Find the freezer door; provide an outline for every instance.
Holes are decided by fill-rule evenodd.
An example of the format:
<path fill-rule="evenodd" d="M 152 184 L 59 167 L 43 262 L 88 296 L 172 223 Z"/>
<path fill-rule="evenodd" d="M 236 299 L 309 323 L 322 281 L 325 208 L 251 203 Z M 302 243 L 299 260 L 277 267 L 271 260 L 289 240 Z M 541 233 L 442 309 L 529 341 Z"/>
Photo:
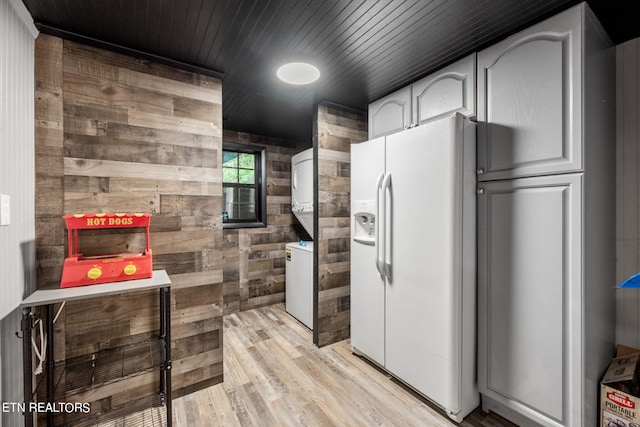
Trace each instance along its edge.
<path fill-rule="evenodd" d="M 357 352 L 363 354 L 380 365 L 384 365 L 384 283 L 383 279 L 376 269 L 376 252 L 379 248 L 379 238 L 373 246 L 352 238 L 357 235 L 354 231 L 356 211 L 362 209 L 362 205 L 355 202 L 364 200 L 375 201 L 378 195 L 377 183 L 384 172 L 384 147 L 385 141 L 384 137 L 351 146 L 351 207 L 357 210 L 351 212 L 352 229 L 351 258 L 351 344 Z M 376 221 L 379 225 L 379 217 L 377 212 L 370 212 L 376 215 Z M 374 201 L 372 210 L 376 210 Z"/>
<path fill-rule="evenodd" d="M 385 252 L 391 275 L 386 291 L 386 368 L 395 375 L 451 413 L 461 410 L 461 385 L 462 277 L 462 196 L 463 186 L 462 163 L 463 156 L 462 121 L 461 117 L 451 117 L 388 136 L 386 143 L 386 159 L 387 173 L 390 177 L 387 195 L 386 229 L 390 239 Z"/>

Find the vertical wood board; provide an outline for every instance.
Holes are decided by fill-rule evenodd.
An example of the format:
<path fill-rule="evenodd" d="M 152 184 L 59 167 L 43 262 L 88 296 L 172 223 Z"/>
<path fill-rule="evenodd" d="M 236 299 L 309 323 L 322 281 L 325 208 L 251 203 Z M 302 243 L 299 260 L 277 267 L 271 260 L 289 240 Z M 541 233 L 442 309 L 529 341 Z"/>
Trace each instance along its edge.
<path fill-rule="evenodd" d="M 346 108 L 331 104 L 320 104 L 317 111 L 316 136 L 316 147 L 318 172 L 316 190 L 318 227 L 314 256 L 317 267 L 317 304 L 315 316 L 317 320 L 314 324 L 314 340 L 319 347 L 350 337 L 350 283 L 349 274 L 350 232 L 350 154 L 351 144 L 365 141 L 367 137 L 367 121 L 366 114 L 352 111 Z"/>

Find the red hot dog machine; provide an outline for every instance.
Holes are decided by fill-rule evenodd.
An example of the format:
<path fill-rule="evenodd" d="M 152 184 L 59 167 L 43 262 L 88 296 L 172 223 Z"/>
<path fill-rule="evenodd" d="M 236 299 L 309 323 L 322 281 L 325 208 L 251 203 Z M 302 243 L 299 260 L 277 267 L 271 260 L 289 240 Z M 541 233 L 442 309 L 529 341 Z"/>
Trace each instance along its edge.
<path fill-rule="evenodd" d="M 76 214 L 63 216 L 68 232 L 68 256 L 64 262 L 61 281 L 61 288 L 65 288 L 95 284 L 145 278 L 150 278 L 152 274 L 152 252 L 149 245 L 149 228 L 151 213 L 105 213 L 103 214 Z M 79 230 L 88 229 L 142 228 L 146 228 L 146 249 L 142 252 L 129 252 L 91 256 L 85 256 L 79 252 Z"/>

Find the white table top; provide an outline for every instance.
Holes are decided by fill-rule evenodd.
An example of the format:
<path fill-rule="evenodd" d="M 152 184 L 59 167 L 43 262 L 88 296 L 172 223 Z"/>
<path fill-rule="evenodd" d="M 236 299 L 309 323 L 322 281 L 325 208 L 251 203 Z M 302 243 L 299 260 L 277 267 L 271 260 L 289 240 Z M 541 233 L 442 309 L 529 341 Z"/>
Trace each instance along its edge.
<path fill-rule="evenodd" d="M 171 281 L 165 270 L 154 270 L 151 278 L 149 278 L 107 283 L 67 288 L 46 288 L 37 290 L 21 302 L 20 307 L 30 307 L 46 305 L 67 301 L 79 300 L 83 299 L 144 290 L 168 287 L 171 285 Z"/>

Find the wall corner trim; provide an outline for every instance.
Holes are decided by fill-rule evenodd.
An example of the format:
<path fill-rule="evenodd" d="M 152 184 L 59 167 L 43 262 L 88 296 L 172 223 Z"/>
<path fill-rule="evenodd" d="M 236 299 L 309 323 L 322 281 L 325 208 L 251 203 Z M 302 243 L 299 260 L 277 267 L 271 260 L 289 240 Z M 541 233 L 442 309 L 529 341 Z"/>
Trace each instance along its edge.
<path fill-rule="evenodd" d="M 9 3 L 12 7 L 17 15 L 31 34 L 35 40 L 39 36 L 39 32 L 35 25 L 32 17 L 30 13 L 26 7 L 21 0 L 9 0 Z"/>

